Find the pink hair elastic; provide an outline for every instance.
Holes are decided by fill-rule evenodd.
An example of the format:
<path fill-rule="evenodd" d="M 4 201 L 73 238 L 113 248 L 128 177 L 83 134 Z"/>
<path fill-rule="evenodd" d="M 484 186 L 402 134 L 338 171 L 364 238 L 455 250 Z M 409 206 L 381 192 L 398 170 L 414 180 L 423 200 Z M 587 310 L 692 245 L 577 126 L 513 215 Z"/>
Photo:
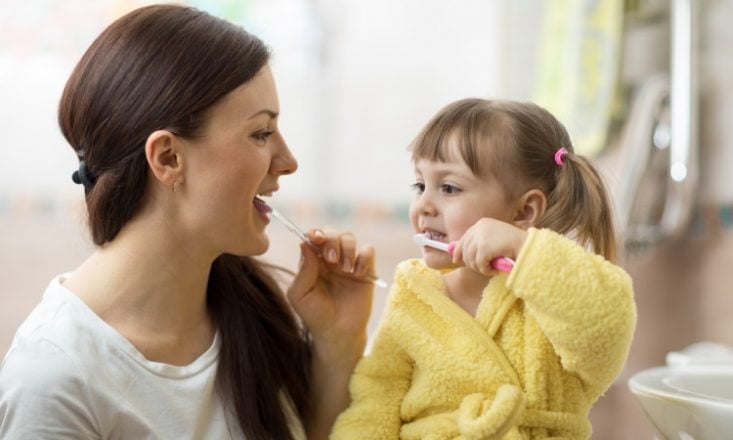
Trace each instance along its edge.
<path fill-rule="evenodd" d="M 568 153 L 568 151 L 563 147 L 564 148 L 559 148 L 556 152 L 554 156 L 555 163 L 559 166 L 563 166 L 565 162 L 564 163 L 564 158 Z"/>

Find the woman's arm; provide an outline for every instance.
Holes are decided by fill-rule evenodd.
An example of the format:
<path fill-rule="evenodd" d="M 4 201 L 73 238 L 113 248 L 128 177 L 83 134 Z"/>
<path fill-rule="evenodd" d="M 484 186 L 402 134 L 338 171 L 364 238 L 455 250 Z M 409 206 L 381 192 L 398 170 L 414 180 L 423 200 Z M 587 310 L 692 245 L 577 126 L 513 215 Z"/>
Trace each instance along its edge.
<path fill-rule="evenodd" d="M 325 342 L 314 342 L 313 349 L 311 380 L 311 396 L 310 407 L 312 411 L 304 422 L 308 438 L 312 440 L 319 439 L 327 439 L 334 423 L 339 414 L 346 409 L 350 402 L 348 386 L 353 371 L 360 357 L 367 337 L 364 336 L 362 344 L 354 340 L 353 347 L 362 347 L 358 354 L 345 357 L 332 349 L 336 344 Z"/>
<path fill-rule="evenodd" d="M 323 257 L 319 257 L 312 248 L 305 244 L 301 245 L 302 256 L 300 269 L 288 291 L 289 300 L 311 334 L 313 345 L 311 380 L 311 407 L 304 423 L 309 440 L 326 439 L 336 418 L 349 404 L 348 384 L 355 366 L 363 354 L 366 341 L 367 325 L 371 309 L 374 284 L 359 276 L 374 271 L 374 249 L 367 245 L 357 252 L 355 240 L 351 234 L 338 234 L 331 232 L 309 231 L 309 238 Z"/>

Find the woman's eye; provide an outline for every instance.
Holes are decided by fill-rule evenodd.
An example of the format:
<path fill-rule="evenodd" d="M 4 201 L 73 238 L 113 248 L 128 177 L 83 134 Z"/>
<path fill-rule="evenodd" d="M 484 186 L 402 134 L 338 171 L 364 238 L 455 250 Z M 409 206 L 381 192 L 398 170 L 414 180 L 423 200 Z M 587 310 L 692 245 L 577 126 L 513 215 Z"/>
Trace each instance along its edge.
<path fill-rule="evenodd" d="M 423 193 L 425 188 L 425 184 L 421 182 L 417 182 L 411 185 L 411 189 L 417 193 L 417 194 L 421 194 Z"/>
<path fill-rule="evenodd" d="M 273 131 L 261 131 L 253 134 L 252 137 L 259 141 L 263 141 L 261 142 L 267 141 L 267 139 L 275 132 Z"/>
<path fill-rule="evenodd" d="M 449 184 L 442 184 L 441 187 L 441 191 L 446 194 L 452 195 L 461 192 L 461 189 L 456 186 Z"/>

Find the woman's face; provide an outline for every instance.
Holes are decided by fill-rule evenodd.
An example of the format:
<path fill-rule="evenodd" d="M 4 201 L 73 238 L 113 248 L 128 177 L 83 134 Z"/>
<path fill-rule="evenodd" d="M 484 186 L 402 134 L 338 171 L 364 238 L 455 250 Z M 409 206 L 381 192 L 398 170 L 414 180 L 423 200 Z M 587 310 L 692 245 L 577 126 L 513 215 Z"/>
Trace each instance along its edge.
<path fill-rule="evenodd" d="M 210 246 L 214 254 L 229 253 L 240 255 L 257 255 L 266 251 L 270 243 L 264 229 L 269 222 L 268 216 L 262 211 L 258 196 L 269 196 L 279 189 L 278 177 L 295 172 L 297 163 L 287 146 L 277 127 L 279 104 L 274 80 L 269 66 L 265 66 L 252 80 L 229 93 L 210 110 L 209 117 L 202 130 L 202 136 L 186 140 L 186 169 L 183 185 L 190 204 L 185 211 L 186 221 L 195 240 L 203 240 L 202 246 Z"/>

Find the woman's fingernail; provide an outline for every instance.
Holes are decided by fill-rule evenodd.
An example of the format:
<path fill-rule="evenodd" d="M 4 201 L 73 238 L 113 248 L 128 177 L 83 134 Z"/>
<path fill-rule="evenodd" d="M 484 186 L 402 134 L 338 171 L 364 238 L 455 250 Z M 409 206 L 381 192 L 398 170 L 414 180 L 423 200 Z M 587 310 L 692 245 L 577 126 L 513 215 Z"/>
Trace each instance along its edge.
<path fill-rule="evenodd" d="M 320 230 L 315 230 L 314 233 L 318 238 L 325 238 L 325 234 Z"/>
<path fill-rule="evenodd" d="M 352 270 L 352 264 L 350 259 L 349 258 L 345 258 L 343 261 L 342 266 L 342 271 L 350 273 Z"/>
<path fill-rule="evenodd" d="M 336 251 L 333 249 L 329 249 L 327 253 L 327 261 L 331 263 L 336 263 L 338 259 L 338 257 Z"/>
<path fill-rule="evenodd" d="M 357 264 L 355 268 L 354 269 L 353 274 L 359 276 L 363 275 L 364 269 L 364 268 L 363 264 Z"/>

